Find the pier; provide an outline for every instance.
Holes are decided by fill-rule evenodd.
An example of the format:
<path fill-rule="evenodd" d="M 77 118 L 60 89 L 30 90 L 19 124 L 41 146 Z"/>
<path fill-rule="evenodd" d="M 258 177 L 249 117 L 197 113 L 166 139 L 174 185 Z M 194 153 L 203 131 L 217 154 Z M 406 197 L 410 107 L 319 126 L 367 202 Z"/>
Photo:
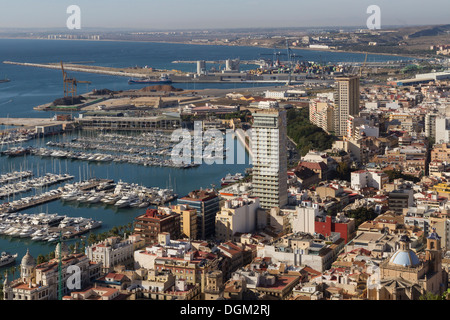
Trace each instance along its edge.
<path fill-rule="evenodd" d="M 172 83 L 247 83 L 251 84 L 256 83 L 270 83 L 279 84 L 283 83 L 298 84 L 303 84 L 307 74 L 291 74 L 287 73 L 275 74 L 266 74 L 258 75 L 245 72 L 225 72 L 227 73 L 218 72 L 203 74 L 185 73 L 177 71 L 158 70 L 150 69 L 120 68 L 93 66 L 64 64 L 64 68 L 69 71 L 119 76 L 133 78 L 150 78 L 159 79 L 162 72 L 169 75 Z M 4 61 L 2 63 L 30 67 L 45 68 L 59 70 L 61 69 L 60 63 L 30 63 L 22 62 Z M 45 108 L 45 105 L 39 108 Z"/>
<path fill-rule="evenodd" d="M 89 73 L 98 74 L 102 74 L 115 76 L 119 76 L 131 78 L 141 78 L 151 76 L 159 76 L 162 71 L 155 72 L 148 69 L 143 69 L 121 68 L 103 67 L 97 66 L 77 65 L 71 64 L 64 64 L 64 69 L 68 71 Z M 4 64 L 16 65 L 29 67 L 44 68 L 50 69 L 61 70 L 61 66 L 60 63 L 27 63 L 23 62 L 3 61 Z"/>
<path fill-rule="evenodd" d="M 37 206 L 50 202 L 61 199 L 63 192 L 60 188 L 38 195 L 31 197 L 24 198 L 11 202 L 0 204 L 0 213 L 10 213 L 28 209 Z M 94 189 L 103 183 L 112 183 L 114 180 L 104 179 L 93 179 L 84 183 L 80 188 L 81 191 L 88 191 Z M 64 187 L 61 188 L 64 189 Z"/>
<path fill-rule="evenodd" d="M 10 213 L 28 209 L 37 206 L 50 202 L 60 199 L 61 195 L 61 194 L 57 193 L 59 194 L 50 194 L 34 200 L 29 202 L 27 202 L 13 206 L 8 209 L 0 208 L 0 213 Z"/>
<path fill-rule="evenodd" d="M 27 192 L 33 189 L 41 189 L 48 186 L 66 181 L 74 178 L 75 177 L 67 174 L 54 174 L 48 173 L 43 176 L 25 180 L 0 186 L 0 198 L 5 198 L 14 195 L 22 193 Z"/>

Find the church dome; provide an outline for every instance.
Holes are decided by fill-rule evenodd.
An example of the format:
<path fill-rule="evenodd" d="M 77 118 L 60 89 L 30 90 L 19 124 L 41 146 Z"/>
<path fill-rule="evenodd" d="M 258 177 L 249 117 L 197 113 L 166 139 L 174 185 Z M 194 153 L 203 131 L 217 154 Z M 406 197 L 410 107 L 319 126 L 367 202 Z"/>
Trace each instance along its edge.
<path fill-rule="evenodd" d="M 420 261 L 416 254 L 411 250 L 398 250 L 391 258 L 389 262 L 391 263 L 389 264 L 393 264 L 406 267 L 412 267 L 416 266 L 420 264 Z"/>
<path fill-rule="evenodd" d="M 391 264 L 406 267 L 414 267 L 420 264 L 420 261 L 415 252 L 411 250 L 409 246 L 410 240 L 406 235 L 402 235 L 399 242 L 400 248 L 394 253 L 389 262 Z"/>
<path fill-rule="evenodd" d="M 34 267 L 36 265 L 36 261 L 35 260 L 31 255 L 29 252 L 28 248 L 27 251 L 26 255 L 22 258 L 21 262 L 21 266 L 24 267 Z"/>

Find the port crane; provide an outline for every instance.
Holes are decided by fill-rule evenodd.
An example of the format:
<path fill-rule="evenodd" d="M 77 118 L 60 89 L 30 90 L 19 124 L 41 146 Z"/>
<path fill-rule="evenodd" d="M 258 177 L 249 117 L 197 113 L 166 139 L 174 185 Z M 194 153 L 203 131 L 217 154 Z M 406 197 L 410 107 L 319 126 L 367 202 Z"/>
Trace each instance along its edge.
<path fill-rule="evenodd" d="M 289 69 L 289 77 L 287 82 L 286 85 L 290 85 L 291 81 L 291 79 L 294 67 L 294 58 L 299 57 L 303 57 L 294 53 L 293 52 L 291 48 L 290 48 L 288 39 L 286 39 L 286 46 L 288 59 Z"/>
<path fill-rule="evenodd" d="M 275 67 L 279 65 L 279 57 L 283 55 L 285 55 L 286 54 L 279 51 L 273 51 L 275 52 L 271 54 L 269 53 L 263 53 L 259 54 L 262 56 L 265 55 L 269 56 L 273 56 L 273 60 L 272 58 L 271 62 L 272 67 Z"/>
<path fill-rule="evenodd" d="M 62 60 L 61 63 L 61 68 L 63 76 L 64 96 L 64 98 L 71 96 L 72 98 L 72 102 L 73 104 L 73 100 L 77 93 L 77 87 L 78 83 L 84 83 L 89 84 L 92 82 L 88 81 L 79 81 L 75 78 L 69 76 L 65 70 L 64 67 Z"/>
<path fill-rule="evenodd" d="M 366 51 L 365 59 L 363 64 L 360 68 L 359 78 L 360 77 L 361 79 L 363 70 L 365 68 L 367 61 L 368 54 Z"/>

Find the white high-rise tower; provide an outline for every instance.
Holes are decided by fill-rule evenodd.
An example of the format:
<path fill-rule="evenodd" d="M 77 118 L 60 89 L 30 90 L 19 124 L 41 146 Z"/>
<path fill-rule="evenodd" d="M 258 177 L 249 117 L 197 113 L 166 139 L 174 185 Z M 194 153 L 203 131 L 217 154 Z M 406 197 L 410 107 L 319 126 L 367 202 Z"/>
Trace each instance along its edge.
<path fill-rule="evenodd" d="M 260 205 L 262 208 L 269 209 L 273 207 L 282 207 L 286 205 L 288 200 L 287 185 L 287 170 L 286 141 L 287 137 L 286 128 L 286 110 L 269 109 L 267 110 L 258 110 L 253 113 L 254 122 L 252 127 L 253 177 L 253 194 L 260 199 Z"/>

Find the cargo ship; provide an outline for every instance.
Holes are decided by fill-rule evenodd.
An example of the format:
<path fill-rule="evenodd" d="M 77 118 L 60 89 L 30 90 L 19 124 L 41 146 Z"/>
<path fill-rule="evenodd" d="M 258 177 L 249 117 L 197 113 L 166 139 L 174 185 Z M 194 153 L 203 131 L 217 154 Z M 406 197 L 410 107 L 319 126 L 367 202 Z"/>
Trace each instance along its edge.
<path fill-rule="evenodd" d="M 131 79 L 127 82 L 130 84 L 168 84 L 172 83 L 172 81 L 167 75 L 163 75 L 158 79 L 145 78 L 141 79 Z"/>

